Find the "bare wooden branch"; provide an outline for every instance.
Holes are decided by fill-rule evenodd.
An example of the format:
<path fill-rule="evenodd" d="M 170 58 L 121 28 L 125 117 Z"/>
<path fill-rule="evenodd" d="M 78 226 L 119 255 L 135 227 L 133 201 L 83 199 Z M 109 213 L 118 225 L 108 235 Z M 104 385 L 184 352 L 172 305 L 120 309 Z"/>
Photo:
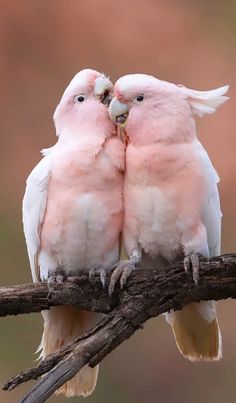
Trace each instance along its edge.
<path fill-rule="evenodd" d="M 106 291 L 101 288 L 98 278 L 92 279 L 84 275 L 68 282 L 62 286 L 55 286 L 54 290 L 48 295 L 47 285 L 41 284 L 13 287 L 6 289 L 0 289 L 0 308 L 2 314 L 14 314 L 47 309 L 51 306 L 67 304 L 72 304 L 82 308 L 108 313 L 104 318 L 94 329 L 65 346 L 45 359 L 38 367 L 30 369 L 9 380 L 3 388 L 5 390 L 10 390 L 22 383 L 31 379 L 37 379 L 40 375 L 46 374 L 20 402 L 24 403 L 43 402 L 66 381 L 70 379 L 86 364 L 94 366 L 126 339 L 130 337 L 148 319 L 173 309 L 180 309 L 188 303 L 204 300 L 217 300 L 229 298 L 236 298 L 236 254 L 230 254 L 210 259 L 201 259 L 199 284 L 197 288 L 191 277 L 186 275 L 181 261 L 173 265 L 166 271 L 140 269 L 132 273 L 128 281 L 127 286 L 123 291 L 116 290 L 114 297 L 110 300 Z M 14 293 L 15 303 L 10 299 Z M 9 307 L 7 301 L 8 297 L 10 301 Z M 13 308 L 14 304 L 18 308 Z"/>
<path fill-rule="evenodd" d="M 101 284 L 98 277 L 94 278 L 90 280 L 87 275 L 81 274 L 80 276 L 68 278 L 66 283 L 62 284 L 57 284 L 51 285 L 50 292 L 47 283 L 41 283 L 21 285 L 6 287 L 0 287 L 0 316 L 14 315 L 33 312 L 38 312 L 49 309 L 51 306 L 62 305 L 74 305 L 84 309 L 107 313 L 111 310 L 110 304 L 111 302 L 108 297 L 107 291 L 102 289 Z"/>

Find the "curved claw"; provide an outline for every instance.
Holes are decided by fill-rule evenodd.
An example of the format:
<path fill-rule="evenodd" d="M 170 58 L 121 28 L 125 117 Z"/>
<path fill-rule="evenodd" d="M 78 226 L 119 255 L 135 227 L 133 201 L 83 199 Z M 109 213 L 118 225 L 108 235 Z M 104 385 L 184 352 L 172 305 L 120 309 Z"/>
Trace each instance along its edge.
<path fill-rule="evenodd" d="M 123 289 L 126 284 L 127 280 L 131 273 L 135 268 L 135 264 L 132 261 L 128 260 L 124 260 L 122 261 L 121 261 L 115 266 L 113 271 L 111 277 L 108 289 L 109 297 L 110 295 L 111 297 L 114 292 L 115 287 L 118 281 L 120 284 L 120 288 Z"/>
<path fill-rule="evenodd" d="M 100 277 L 101 285 L 102 283 L 102 288 L 105 289 L 106 285 L 106 272 L 103 266 L 99 266 L 94 268 L 89 271 L 89 277 L 92 278 L 98 274 Z"/>
<path fill-rule="evenodd" d="M 49 292 L 53 289 L 53 284 L 63 284 L 64 282 L 67 278 L 67 276 L 63 270 L 59 269 L 56 270 L 48 274 L 48 279 L 47 281 Z"/>
<path fill-rule="evenodd" d="M 184 257 L 184 263 L 183 261 L 185 271 L 186 271 L 187 274 L 192 268 L 192 277 L 194 282 L 196 286 L 198 285 L 199 277 L 199 255 L 196 253 L 192 253 Z"/>

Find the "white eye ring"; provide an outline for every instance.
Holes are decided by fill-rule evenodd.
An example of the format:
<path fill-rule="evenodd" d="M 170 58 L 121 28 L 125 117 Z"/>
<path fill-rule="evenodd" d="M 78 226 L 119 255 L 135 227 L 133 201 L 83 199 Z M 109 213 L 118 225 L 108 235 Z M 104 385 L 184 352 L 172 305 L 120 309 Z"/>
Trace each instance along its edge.
<path fill-rule="evenodd" d="M 136 95 L 135 100 L 137 102 L 142 102 L 144 100 L 144 96 L 141 94 L 137 96 Z"/>
<path fill-rule="evenodd" d="M 74 99 L 75 99 L 75 102 L 81 103 L 85 100 L 85 96 L 83 95 L 76 95 Z"/>

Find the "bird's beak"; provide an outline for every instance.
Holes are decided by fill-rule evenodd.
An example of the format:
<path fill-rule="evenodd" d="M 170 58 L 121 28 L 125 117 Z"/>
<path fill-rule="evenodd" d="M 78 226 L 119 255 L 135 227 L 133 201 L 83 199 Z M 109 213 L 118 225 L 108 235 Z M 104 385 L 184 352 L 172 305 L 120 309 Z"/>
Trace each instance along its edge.
<path fill-rule="evenodd" d="M 111 82 L 108 78 L 104 77 L 100 77 L 95 80 L 94 93 L 95 97 L 97 97 L 104 105 L 109 106 L 110 102 L 111 102 L 112 96 L 113 86 Z"/>
<path fill-rule="evenodd" d="M 122 103 L 115 97 L 114 97 L 111 102 L 109 108 L 109 115 L 112 121 L 116 123 L 121 127 L 124 127 L 126 123 L 128 115 L 129 109 L 127 105 L 123 103 Z"/>

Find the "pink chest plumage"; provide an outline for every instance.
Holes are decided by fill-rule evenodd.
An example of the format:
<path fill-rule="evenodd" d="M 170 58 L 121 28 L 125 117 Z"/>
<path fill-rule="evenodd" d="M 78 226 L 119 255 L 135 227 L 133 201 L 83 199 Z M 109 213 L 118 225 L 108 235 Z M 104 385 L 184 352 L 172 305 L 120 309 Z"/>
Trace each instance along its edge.
<path fill-rule="evenodd" d="M 137 148 L 131 145 L 128 145 L 126 165 L 127 169 L 124 194 L 125 200 L 125 220 L 129 221 L 131 216 L 137 223 L 135 231 L 138 229 L 139 235 L 139 241 L 146 252 L 154 255 L 160 253 L 165 255 L 169 255 L 171 250 L 178 249 L 181 238 L 187 227 L 192 228 L 198 225 L 200 219 L 202 199 L 201 198 L 204 193 L 205 181 L 200 168 L 191 152 L 191 147 L 187 145 L 168 145 L 168 146 L 157 144 Z"/>
<path fill-rule="evenodd" d="M 86 154 L 83 150 L 78 152 L 72 150 L 66 154 L 60 152 L 53 158 L 52 171 L 48 188 L 47 206 L 41 233 L 41 249 L 54 258 L 58 265 L 68 268 L 68 271 L 74 271 L 80 268 L 86 269 L 104 262 L 111 252 L 109 264 L 118 259 L 118 241 L 122 223 L 122 174 L 111 162 L 102 149 Z"/>

